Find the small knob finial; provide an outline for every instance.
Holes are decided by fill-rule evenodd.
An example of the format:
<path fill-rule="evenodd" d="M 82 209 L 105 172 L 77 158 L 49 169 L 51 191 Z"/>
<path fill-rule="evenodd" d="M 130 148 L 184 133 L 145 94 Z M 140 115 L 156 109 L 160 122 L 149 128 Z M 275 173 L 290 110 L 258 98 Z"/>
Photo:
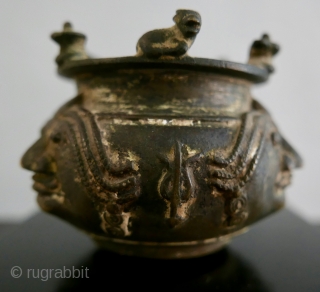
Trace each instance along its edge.
<path fill-rule="evenodd" d="M 63 32 L 68 32 L 73 31 L 72 24 L 69 22 L 65 22 L 63 26 Z"/>
<path fill-rule="evenodd" d="M 267 69 L 269 73 L 271 73 L 275 70 L 272 64 L 272 60 L 273 56 L 277 54 L 280 49 L 279 45 L 272 43 L 268 34 L 263 34 L 260 40 L 258 40 L 254 41 L 251 47 L 250 52 L 248 63 L 249 64 L 253 65 Z"/>
<path fill-rule="evenodd" d="M 84 48 L 84 44 L 86 37 L 84 34 L 73 31 L 71 22 L 65 22 L 63 26 L 63 30 L 60 32 L 56 32 L 51 35 L 51 38 L 60 45 L 60 52 L 56 59 L 57 66 L 62 66 L 66 61 L 75 60 L 87 59 L 88 57 L 87 53 L 86 53 Z"/>

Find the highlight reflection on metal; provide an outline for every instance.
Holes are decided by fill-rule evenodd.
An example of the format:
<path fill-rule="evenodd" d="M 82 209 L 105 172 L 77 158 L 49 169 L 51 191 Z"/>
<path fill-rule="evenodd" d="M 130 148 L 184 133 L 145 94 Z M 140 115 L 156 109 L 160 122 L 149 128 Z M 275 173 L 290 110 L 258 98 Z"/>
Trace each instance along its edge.
<path fill-rule="evenodd" d="M 42 130 L 41 137 L 22 157 L 22 166 L 34 172 L 34 188 L 38 193 L 38 202 L 41 208 L 70 222 L 88 233 L 100 246 L 117 252 L 140 256 L 164 258 L 193 257 L 216 251 L 229 242 L 232 237 L 245 231 L 248 225 L 281 208 L 284 203 L 283 189 L 290 183 L 292 169 L 301 166 L 301 158 L 283 137 L 262 105 L 253 99 L 250 91 L 252 84 L 266 81 L 273 70 L 272 58 L 280 49 L 267 35 L 252 44 L 248 64 L 189 57 L 188 52 L 201 28 L 201 18 L 198 12 L 188 10 L 178 10 L 174 18 L 175 25 L 171 28 L 152 31 L 145 34 L 138 40 L 136 56 L 110 59 L 90 59 L 84 48 L 85 37 L 82 33 L 74 32 L 70 23 L 66 23 L 62 32 L 54 33 L 52 37 L 60 46 L 60 52 L 56 60 L 59 74 L 76 80 L 78 92 L 76 97 L 62 106 Z"/>

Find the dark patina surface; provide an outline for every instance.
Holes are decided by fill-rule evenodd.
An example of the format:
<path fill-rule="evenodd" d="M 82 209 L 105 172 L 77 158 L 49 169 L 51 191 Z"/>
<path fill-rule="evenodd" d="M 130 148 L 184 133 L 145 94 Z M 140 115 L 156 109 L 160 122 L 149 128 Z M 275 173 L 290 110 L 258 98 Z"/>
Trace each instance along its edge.
<path fill-rule="evenodd" d="M 65 26 L 64 32 L 54 34 L 53 39 L 64 39 L 58 62 L 60 75 L 77 80 L 78 95 L 61 108 L 43 129 L 41 138 L 27 151 L 22 160 L 22 166 L 34 172 L 34 189 L 38 191 L 38 201 L 42 209 L 61 217 L 89 233 L 101 246 L 122 253 L 142 256 L 168 258 L 194 257 L 215 251 L 228 242 L 232 236 L 244 232 L 248 225 L 281 208 L 284 203 L 283 189 L 290 183 L 291 169 L 301 166 L 301 159 L 279 132 L 268 112 L 251 96 L 251 85 L 268 79 L 271 67 L 270 51 L 276 46 L 270 42 L 259 54 L 253 52 L 259 46 L 256 41 L 251 50 L 249 61 L 252 65 L 188 57 L 187 53 L 201 27 L 201 19 L 198 13 L 188 10 L 178 10 L 174 20 L 176 25 L 172 28 L 153 31 L 143 35 L 137 44 L 137 56 L 112 59 L 88 59 L 83 47 L 84 35 L 70 32 L 71 24 Z M 75 46 L 75 36 L 82 38 Z"/>

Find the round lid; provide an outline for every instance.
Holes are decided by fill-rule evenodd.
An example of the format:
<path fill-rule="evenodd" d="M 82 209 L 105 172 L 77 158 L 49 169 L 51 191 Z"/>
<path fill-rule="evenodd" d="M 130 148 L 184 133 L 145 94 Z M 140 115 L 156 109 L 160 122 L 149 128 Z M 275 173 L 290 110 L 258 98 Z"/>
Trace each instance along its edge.
<path fill-rule="evenodd" d="M 141 36 L 137 43 L 136 48 L 137 52 L 135 56 L 114 58 L 93 59 L 89 58 L 84 48 L 84 35 L 73 31 L 70 23 L 66 23 L 62 32 L 52 34 L 53 39 L 58 42 L 61 48 L 60 53 L 56 59 L 59 74 L 66 77 L 75 78 L 80 75 L 85 74 L 107 74 L 118 70 L 127 69 L 133 70 L 148 69 L 187 70 L 206 72 L 244 79 L 254 83 L 260 83 L 266 81 L 273 71 L 272 58 L 279 50 L 279 46 L 271 42 L 268 34 L 263 34 L 262 38 L 253 42 L 250 51 L 249 58 L 247 64 L 242 64 L 229 61 L 190 57 L 187 52 L 194 42 L 198 33 L 200 32 L 202 22 L 200 14 L 191 10 L 179 9 L 173 18 L 175 23 L 172 27 L 150 31 Z"/>
<path fill-rule="evenodd" d="M 190 57 L 178 60 L 157 60 L 135 57 L 122 57 L 118 58 L 90 59 L 70 61 L 62 65 L 58 70 L 60 75 L 67 77 L 75 77 L 80 74 L 101 74 L 123 69 L 154 69 L 187 70 L 207 72 L 245 79 L 254 83 L 260 83 L 266 81 L 269 76 L 268 70 L 251 65 L 219 60 L 200 58 L 192 58 Z"/>

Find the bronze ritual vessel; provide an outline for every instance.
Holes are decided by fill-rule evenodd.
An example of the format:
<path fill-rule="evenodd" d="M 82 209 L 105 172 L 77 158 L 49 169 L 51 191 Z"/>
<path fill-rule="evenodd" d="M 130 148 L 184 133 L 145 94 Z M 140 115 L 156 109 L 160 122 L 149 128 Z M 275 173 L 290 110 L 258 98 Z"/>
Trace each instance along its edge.
<path fill-rule="evenodd" d="M 174 27 L 150 31 L 138 40 L 136 56 L 119 58 L 91 59 L 84 50 L 85 35 L 72 31 L 71 23 L 66 23 L 62 32 L 55 33 L 51 36 L 61 47 L 57 60 L 59 75 L 76 80 L 78 95 L 61 107 L 50 121 L 43 127 L 40 139 L 25 153 L 22 159 L 22 166 L 34 172 L 34 188 L 38 193 L 38 203 L 43 210 L 65 219 L 87 233 L 102 247 L 123 254 L 159 258 L 185 258 L 199 256 L 214 252 L 229 242 L 232 237 L 245 231 L 249 225 L 282 208 L 284 204 L 284 189 L 290 182 L 291 170 L 301 165 L 300 157 L 278 131 L 269 114 L 251 95 L 250 90 L 253 84 L 265 82 L 273 70 L 272 59 L 279 49 L 266 34 L 252 44 L 248 64 L 190 57 L 187 53 L 201 27 L 201 17 L 196 11 L 179 9 L 173 19 L 175 23 Z"/>

